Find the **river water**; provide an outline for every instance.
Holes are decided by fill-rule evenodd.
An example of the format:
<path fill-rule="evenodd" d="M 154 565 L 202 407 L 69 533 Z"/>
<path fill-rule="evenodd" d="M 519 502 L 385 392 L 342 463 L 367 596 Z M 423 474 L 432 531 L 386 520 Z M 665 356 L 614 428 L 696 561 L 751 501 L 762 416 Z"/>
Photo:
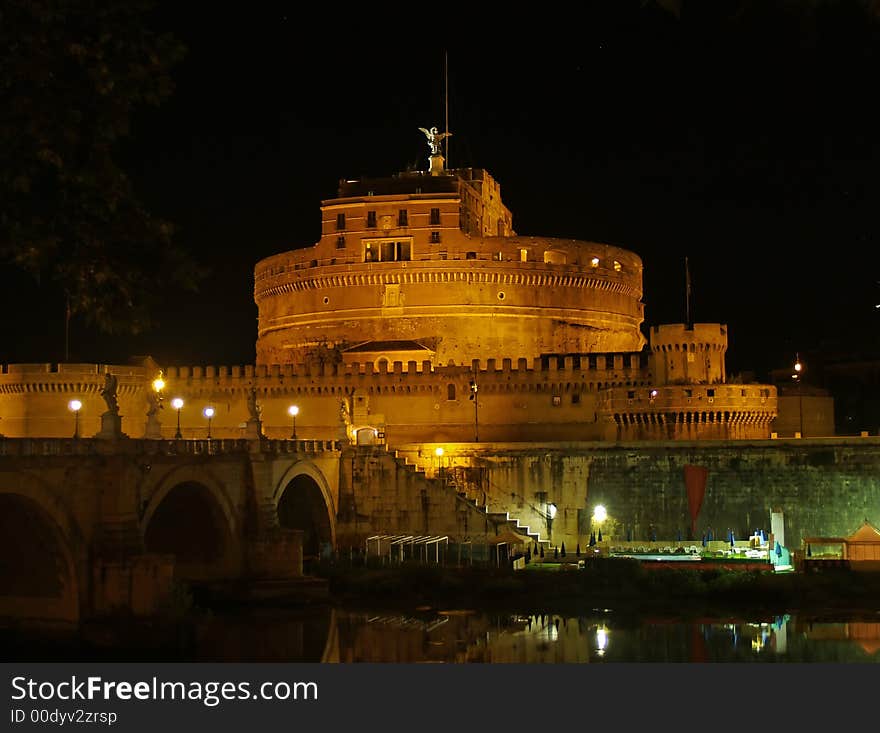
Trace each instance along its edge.
<path fill-rule="evenodd" d="M 587 609 L 579 615 L 521 615 L 463 609 L 419 608 L 404 612 L 354 610 L 323 605 L 306 609 L 272 608 L 211 614 L 174 650 L 167 646 L 132 647 L 99 630 L 90 630 L 87 639 L 46 641 L 24 645 L 6 643 L 5 659 L 37 661 L 162 661 L 378 663 L 528 663 L 532 664 L 646 662 L 767 662 L 880 663 L 880 611 L 820 617 L 789 615 L 746 618 L 709 617 L 685 620 L 669 616 L 621 614 L 611 609 Z"/>

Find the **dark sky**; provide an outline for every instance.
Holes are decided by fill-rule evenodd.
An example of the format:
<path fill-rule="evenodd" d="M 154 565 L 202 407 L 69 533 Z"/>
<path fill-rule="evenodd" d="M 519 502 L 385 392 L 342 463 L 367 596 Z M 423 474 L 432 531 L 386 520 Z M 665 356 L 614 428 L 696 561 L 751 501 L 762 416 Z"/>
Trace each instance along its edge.
<path fill-rule="evenodd" d="M 657 4 L 617 0 L 519 16 L 510 4 L 485 22 L 451 6 L 433 21 L 398 14 L 350 16 L 338 9 L 306 21 L 293 6 L 164 3 L 155 25 L 174 32 L 189 49 L 175 73 L 176 92 L 162 107 L 138 114 L 125 158 L 139 194 L 154 212 L 176 223 L 178 241 L 211 273 L 198 295 L 169 293 L 161 328 L 136 339 L 109 339 L 74 323 L 71 351 L 81 361 L 111 361 L 147 353 L 168 364 L 237 364 L 253 362 L 257 319 L 252 297 L 254 263 L 262 257 L 315 243 L 320 231 L 320 199 L 333 197 L 338 179 L 387 174 L 427 164 L 425 139 L 417 127 L 443 126 L 443 65 L 448 52 L 451 164 L 486 167 L 499 182 L 518 233 L 604 241 L 632 250 L 643 258 L 647 326 L 685 319 L 684 260 L 691 262 L 694 320 L 729 324 L 728 369 L 763 371 L 792 363 L 795 353 L 877 350 L 880 291 L 878 258 L 880 22 L 867 2 L 691 2 Z M 38 329 L 41 338 L 6 348 L 10 361 L 59 359 L 63 345 L 63 308 L 34 307 L 16 324 Z"/>

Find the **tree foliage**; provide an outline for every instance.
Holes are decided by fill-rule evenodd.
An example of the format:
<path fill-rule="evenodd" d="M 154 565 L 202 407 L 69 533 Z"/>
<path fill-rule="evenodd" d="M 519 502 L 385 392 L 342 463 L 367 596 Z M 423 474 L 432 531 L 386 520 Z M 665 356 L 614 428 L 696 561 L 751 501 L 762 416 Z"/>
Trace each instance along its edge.
<path fill-rule="evenodd" d="M 25 269 L 41 282 L 51 282 L 66 295 L 70 310 L 106 333 L 138 333 L 151 326 L 150 312 L 168 284 L 195 288 L 197 269 L 188 256 L 173 245 L 171 224 L 152 215 L 136 197 L 130 180 L 118 163 L 121 142 L 129 135 L 131 118 L 138 108 L 161 103 L 173 90 L 170 70 L 184 55 L 183 45 L 169 34 L 158 33 L 148 28 L 152 3 L 144 0 L 5 0 L 0 7 L 0 257 Z"/>

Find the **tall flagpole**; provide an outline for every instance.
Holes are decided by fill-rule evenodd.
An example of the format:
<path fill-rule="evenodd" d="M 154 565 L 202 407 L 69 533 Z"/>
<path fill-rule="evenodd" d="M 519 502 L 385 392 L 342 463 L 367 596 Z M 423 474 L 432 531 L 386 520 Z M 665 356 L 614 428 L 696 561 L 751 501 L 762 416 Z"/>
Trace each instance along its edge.
<path fill-rule="evenodd" d="M 686 325 L 691 327 L 691 281 L 689 269 L 688 258 L 685 256 L 685 269 L 686 303 Z"/>
<path fill-rule="evenodd" d="M 448 51 L 444 51 L 444 72 L 445 88 L 444 95 L 445 117 L 445 128 L 444 132 L 449 133 L 449 113 L 448 90 Z M 449 166 L 448 145 L 449 135 L 446 135 L 443 139 L 445 164 L 448 169 Z"/>

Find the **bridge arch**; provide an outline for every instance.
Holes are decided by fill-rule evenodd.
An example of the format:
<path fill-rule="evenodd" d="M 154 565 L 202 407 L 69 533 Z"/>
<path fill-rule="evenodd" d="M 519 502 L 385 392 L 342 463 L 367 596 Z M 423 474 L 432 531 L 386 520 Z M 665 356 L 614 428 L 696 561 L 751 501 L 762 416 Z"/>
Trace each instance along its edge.
<path fill-rule="evenodd" d="M 145 550 L 151 553 L 175 555 L 175 577 L 183 580 L 196 581 L 236 577 L 241 570 L 243 549 L 240 534 L 240 522 L 233 503 L 221 482 L 203 466 L 178 466 L 163 476 L 144 506 L 140 524 Z"/>
<path fill-rule="evenodd" d="M 326 478 L 317 466 L 306 460 L 294 462 L 285 472 L 274 490 L 273 500 L 280 525 L 285 528 L 303 530 L 303 557 L 318 555 L 322 544 L 329 543 L 334 549 L 336 545 L 336 509 L 332 492 Z"/>
<path fill-rule="evenodd" d="M 16 473 L 13 481 L 5 477 L 0 482 L 0 557 L 6 561 L 0 563 L 0 616 L 29 623 L 78 624 L 87 594 L 82 589 L 87 587 L 86 545 L 79 527 L 57 495 L 43 481 L 25 473 Z"/>

